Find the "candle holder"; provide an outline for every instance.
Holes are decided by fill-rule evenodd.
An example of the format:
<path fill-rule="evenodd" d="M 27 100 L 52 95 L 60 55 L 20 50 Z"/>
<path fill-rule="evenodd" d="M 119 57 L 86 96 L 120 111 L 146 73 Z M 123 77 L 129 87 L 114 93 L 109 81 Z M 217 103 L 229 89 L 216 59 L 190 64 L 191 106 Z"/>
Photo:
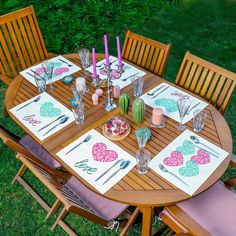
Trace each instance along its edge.
<path fill-rule="evenodd" d="M 118 72 L 120 75 L 125 72 L 124 67 L 124 63 L 122 63 L 120 67 L 118 64 Z"/>
<path fill-rule="evenodd" d="M 109 111 L 116 108 L 117 106 L 113 101 L 112 95 L 112 91 L 111 86 L 112 85 L 111 76 L 110 74 L 111 70 L 110 65 L 106 65 L 105 68 L 105 69 L 107 76 L 106 84 L 107 86 L 107 100 L 105 104 L 104 105 L 104 109 L 107 111 Z"/>
<path fill-rule="evenodd" d="M 92 85 L 95 87 L 100 87 L 101 83 L 101 81 L 99 77 L 99 75 L 97 75 L 95 79 L 93 76 L 92 81 Z"/>

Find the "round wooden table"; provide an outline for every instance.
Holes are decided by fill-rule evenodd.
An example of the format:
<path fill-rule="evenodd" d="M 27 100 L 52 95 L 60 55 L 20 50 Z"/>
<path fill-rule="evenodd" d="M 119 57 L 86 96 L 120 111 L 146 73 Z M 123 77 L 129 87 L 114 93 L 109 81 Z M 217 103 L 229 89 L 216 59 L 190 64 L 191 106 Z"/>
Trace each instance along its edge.
<path fill-rule="evenodd" d="M 206 190 L 220 178 L 228 166 L 232 152 L 232 139 L 230 130 L 223 116 L 210 104 L 205 110 L 208 114 L 204 129 L 200 134 L 202 137 L 229 152 L 230 154 L 220 165 L 200 188 L 196 191 L 194 195 L 190 196 L 167 181 L 152 170 L 149 170 L 147 174 L 143 175 L 139 175 L 135 167 L 121 180 L 103 195 L 103 196 L 112 200 L 135 206 L 138 206 L 143 215 L 142 230 L 142 235 L 150 235 L 154 206 L 164 206 L 188 199 Z M 129 121 L 132 129 L 131 134 L 125 139 L 115 143 L 134 156 L 138 148 L 134 132 L 139 127 L 150 127 L 151 108 L 146 106 L 145 120 L 143 124 L 138 126 L 132 122 L 131 109 L 127 115 L 121 116 L 120 114 L 120 108 L 107 112 L 103 109 L 103 105 L 106 100 L 106 94 L 102 95 L 101 102 L 95 107 L 92 103 L 91 96 L 96 89 L 91 85 L 91 76 L 87 76 L 87 85 L 90 91 L 83 98 L 85 105 L 85 123 L 81 126 L 72 123 L 45 140 L 41 142 L 13 116 L 11 112 L 8 113 L 12 118 L 24 131 L 30 135 L 37 141 L 58 161 L 70 172 L 91 189 L 99 194 L 97 191 L 76 173 L 55 154 L 66 146 L 91 129 L 95 129 L 102 134 L 102 124 L 114 115 L 120 116 Z M 5 104 L 8 111 L 13 107 L 39 94 L 36 87 L 19 75 L 13 81 L 7 90 L 6 95 Z M 155 156 L 179 135 L 181 134 L 175 127 L 178 122 L 166 117 L 166 126 L 162 129 L 151 129 L 153 137 L 146 147 L 151 153 L 153 158 Z M 48 93 L 70 109 L 69 99 L 73 97 L 70 86 L 65 84 L 61 81 L 56 81 L 54 90 Z M 144 78 L 144 92 L 148 91 L 165 80 L 148 72 Z M 81 64 L 77 54 L 64 55 L 67 59 L 81 67 Z M 121 90 L 127 92 L 133 101 L 133 93 L 131 85 L 130 85 Z M 187 123 L 187 129 L 192 130 L 192 120 Z M 74 76 L 83 76 L 83 71 L 78 71 Z M 103 59 L 104 55 L 97 55 L 97 61 Z M 114 102 L 118 103 L 117 98 Z"/>

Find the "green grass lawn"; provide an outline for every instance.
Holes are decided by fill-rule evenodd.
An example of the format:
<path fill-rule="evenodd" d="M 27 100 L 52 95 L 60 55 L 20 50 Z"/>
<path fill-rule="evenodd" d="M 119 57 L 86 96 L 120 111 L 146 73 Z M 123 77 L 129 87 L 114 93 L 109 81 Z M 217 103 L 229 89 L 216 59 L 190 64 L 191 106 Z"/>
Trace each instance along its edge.
<path fill-rule="evenodd" d="M 40 26 L 47 45 L 48 50 L 60 54 L 73 52 L 83 45 L 89 48 L 95 45 L 98 52 L 103 52 L 102 36 L 104 31 L 108 32 L 114 42 L 110 44 L 110 51 L 116 56 L 116 51 L 114 38 L 118 32 L 123 40 L 127 29 L 165 43 L 171 43 L 172 47 L 165 75 L 165 80 L 174 81 L 184 55 L 187 50 L 201 57 L 236 73 L 236 2 L 232 0 L 188 0 L 176 2 L 151 0 L 152 1 L 133 1 L 136 6 L 132 5 L 131 0 L 121 1 L 85 1 L 84 5 L 90 3 L 88 9 L 69 0 L 45 1 L 49 3 L 42 6 L 36 1 L 21 1 L 6 1 L 0 7 L 0 15 L 30 4 L 34 4 Z M 11 185 L 11 181 L 20 166 L 19 162 L 15 159 L 13 152 L 5 147 L 0 140 L 0 151 L 1 155 L 0 164 L 0 236 L 27 235 L 67 235 L 63 230 L 58 227 L 52 233 L 49 228 L 55 217 L 46 223 L 43 219 L 47 214 L 28 193 L 18 184 Z M 119 235 L 115 232 L 107 230 L 86 220 L 71 214 L 66 219 L 68 223 L 74 227 L 81 236 L 94 235 Z M 236 152 L 236 125 L 235 121 L 236 113 L 236 95 L 235 92 L 225 115 L 227 121 L 231 130 L 234 144 L 234 152 Z M 19 135 L 23 135 L 22 131 L 8 118 L 4 118 L 2 109 L 4 86 L 0 84 L 0 122 L 6 127 Z M 48 201 L 52 203 L 54 198 L 30 173 L 26 176 Z M 136 224 L 128 235 L 140 235 L 141 229 L 140 224 Z M 227 175 L 236 174 L 236 170 L 230 169 Z M 80 26 L 76 17 L 83 17 Z M 72 13 L 76 16 L 72 19 L 68 17 Z M 94 16 L 100 17 L 97 23 Z M 51 21 L 44 17 L 46 13 Z M 98 7 L 106 7 L 103 11 Z M 59 37 L 54 37 L 57 31 Z M 95 14 L 91 15 L 91 8 Z M 65 21 L 70 23 L 69 28 Z M 56 20 L 53 22 L 53 15 Z"/>

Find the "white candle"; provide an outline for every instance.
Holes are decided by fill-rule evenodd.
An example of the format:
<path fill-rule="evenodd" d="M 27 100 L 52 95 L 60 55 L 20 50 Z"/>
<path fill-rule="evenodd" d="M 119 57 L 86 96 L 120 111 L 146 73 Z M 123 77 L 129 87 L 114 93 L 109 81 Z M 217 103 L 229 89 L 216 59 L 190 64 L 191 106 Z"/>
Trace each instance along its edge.
<path fill-rule="evenodd" d="M 76 86 L 77 90 L 83 90 L 85 94 L 86 90 L 86 83 L 85 78 L 81 77 L 78 77 L 76 80 Z"/>

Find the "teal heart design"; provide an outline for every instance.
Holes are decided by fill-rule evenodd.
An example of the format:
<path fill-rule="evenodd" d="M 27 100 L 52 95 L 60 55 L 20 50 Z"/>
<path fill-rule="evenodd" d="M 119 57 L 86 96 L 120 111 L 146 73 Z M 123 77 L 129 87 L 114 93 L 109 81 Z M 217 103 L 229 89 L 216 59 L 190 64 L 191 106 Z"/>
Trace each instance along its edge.
<path fill-rule="evenodd" d="M 173 99 L 165 98 L 161 98 L 163 99 L 158 99 L 155 101 L 155 105 L 159 106 L 164 107 L 166 111 L 171 112 L 176 112 L 178 109 L 177 102 Z"/>
<path fill-rule="evenodd" d="M 184 155 L 189 155 L 195 153 L 195 147 L 190 141 L 186 140 L 183 142 L 183 146 L 180 146 L 175 149 L 180 152 Z"/>
<path fill-rule="evenodd" d="M 186 163 L 186 167 L 182 167 L 179 169 L 179 173 L 181 176 L 188 177 L 197 176 L 199 173 L 199 168 L 197 164 L 193 161 L 192 160 L 188 160 Z"/>
<path fill-rule="evenodd" d="M 40 116 L 49 117 L 56 117 L 60 115 L 61 114 L 61 110 L 58 108 L 54 108 L 54 107 L 53 103 L 49 102 L 45 102 L 45 103 L 41 105 L 40 110 Z"/>

